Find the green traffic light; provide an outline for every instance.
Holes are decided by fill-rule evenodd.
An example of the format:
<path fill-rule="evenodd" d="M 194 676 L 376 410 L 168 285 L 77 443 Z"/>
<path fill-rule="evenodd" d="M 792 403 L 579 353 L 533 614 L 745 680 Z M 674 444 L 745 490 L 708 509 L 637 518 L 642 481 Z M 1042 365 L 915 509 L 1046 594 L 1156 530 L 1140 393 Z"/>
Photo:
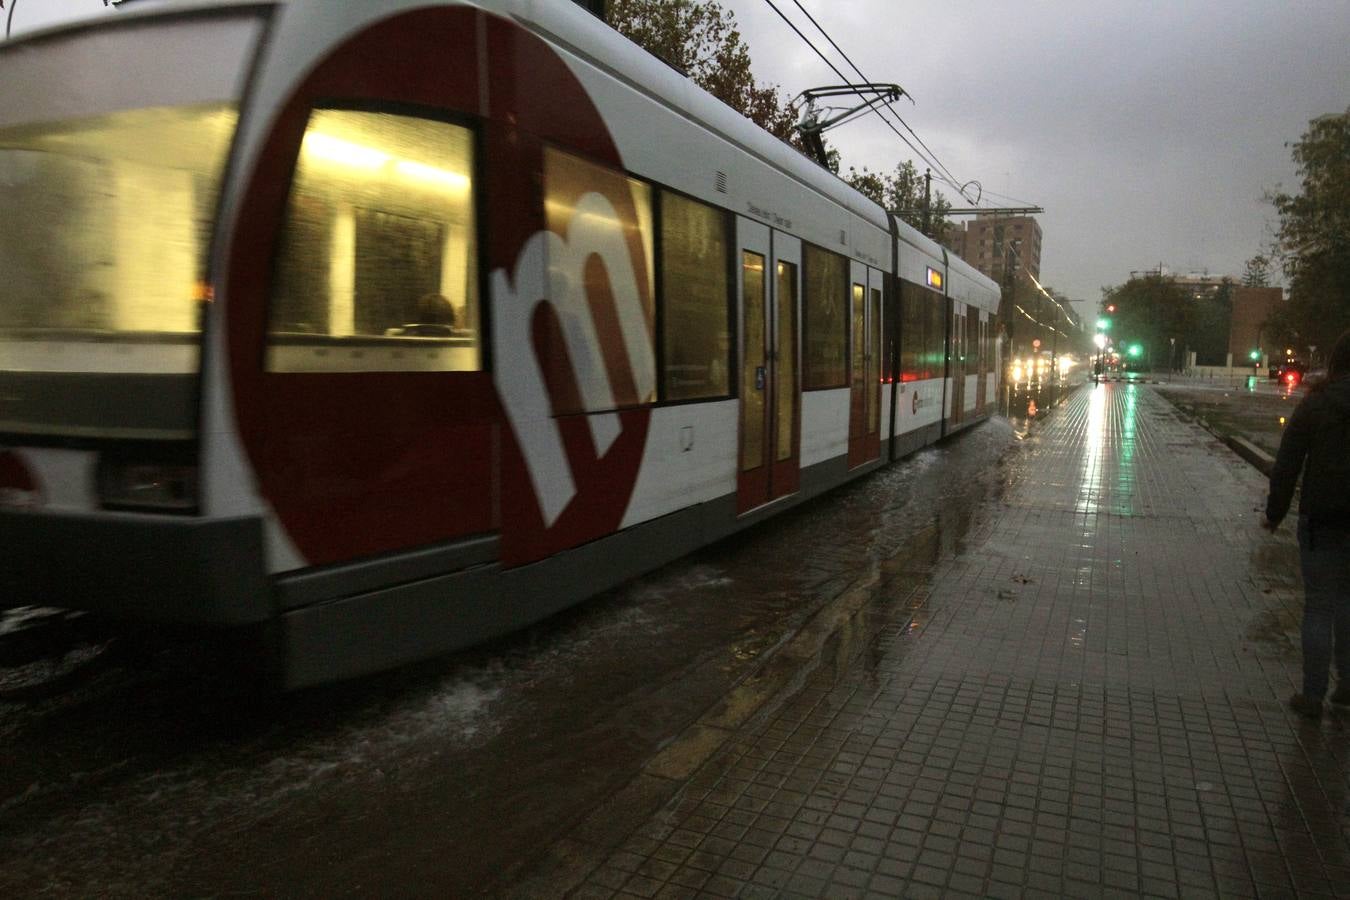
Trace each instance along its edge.
<path fill-rule="evenodd" d="M 1136 343 L 1131 345 L 1128 349 L 1128 352 L 1131 357 L 1139 357 L 1142 353 L 1142 346 Z"/>
<path fill-rule="evenodd" d="M 1098 319 L 1096 323 L 1097 330 L 1105 331 L 1109 330 L 1111 326 L 1111 319 L 1103 317 Z"/>
<path fill-rule="evenodd" d="M 1260 356 L 1260 349 L 1254 349 L 1249 353 L 1249 358 L 1253 360 L 1259 360 Z"/>

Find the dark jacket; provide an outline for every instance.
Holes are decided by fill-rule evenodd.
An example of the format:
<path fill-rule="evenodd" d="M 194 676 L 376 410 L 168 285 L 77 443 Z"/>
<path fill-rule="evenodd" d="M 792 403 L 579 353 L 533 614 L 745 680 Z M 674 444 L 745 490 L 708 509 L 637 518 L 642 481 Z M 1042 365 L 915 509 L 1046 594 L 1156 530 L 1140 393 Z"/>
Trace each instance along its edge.
<path fill-rule="evenodd" d="M 1265 517 L 1278 524 L 1288 512 L 1299 473 L 1303 470 L 1303 485 L 1300 496 L 1300 514 L 1314 527 L 1350 528 L 1350 376 L 1339 378 L 1319 390 L 1313 390 L 1297 407 L 1285 429 L 1272 473 Z"/>

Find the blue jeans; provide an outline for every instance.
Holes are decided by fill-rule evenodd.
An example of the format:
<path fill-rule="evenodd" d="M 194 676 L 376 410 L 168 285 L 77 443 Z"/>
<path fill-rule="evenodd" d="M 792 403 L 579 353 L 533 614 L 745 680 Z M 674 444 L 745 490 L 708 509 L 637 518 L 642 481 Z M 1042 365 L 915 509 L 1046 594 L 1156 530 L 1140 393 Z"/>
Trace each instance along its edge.
<path fill-rule="evenodd" d="M 1334 654 L 1341 689 L 1350 690 L 1350 530 L 1321 528 L 1311 531 L 1306 521 L 1300 517 L 1298 528 L 1301 564 L 1305 589 L 1305 606 L 1302 624 L 1303 696 L 1312 699 L 1321 699 L 1326 695 L 1329 681 L 1329 667 Z"/>

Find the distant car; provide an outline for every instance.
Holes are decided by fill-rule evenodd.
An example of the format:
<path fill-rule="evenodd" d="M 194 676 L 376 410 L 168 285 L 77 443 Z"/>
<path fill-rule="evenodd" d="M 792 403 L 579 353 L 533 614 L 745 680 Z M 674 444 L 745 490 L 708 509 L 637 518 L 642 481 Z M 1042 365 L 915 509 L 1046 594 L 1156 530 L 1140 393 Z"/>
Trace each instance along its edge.
<path fill-rule="evenodd" d="M 1301 383 L 1307 371 L 1306 364 L 1298 360 L 1287 360 L 1278 366 L 1274 377 L 1281 385 L 1295 386 Z"/>

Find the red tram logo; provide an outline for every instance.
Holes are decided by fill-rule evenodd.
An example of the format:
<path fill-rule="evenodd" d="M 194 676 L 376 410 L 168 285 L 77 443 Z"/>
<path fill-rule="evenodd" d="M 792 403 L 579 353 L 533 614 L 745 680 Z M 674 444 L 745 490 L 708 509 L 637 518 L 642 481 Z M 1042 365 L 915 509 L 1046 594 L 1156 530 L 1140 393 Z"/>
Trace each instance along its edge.
<path fill-rule="evenodd" d="M 519 441 L 546 527 L 552 527 L 578 493 L 578 484 L 586 478 L 578 469 L 595 465 L 611 451 L 625 426 L 620 413 L 614 411 L 625 393 L 630 401 L 649 397 L 654 393 L 655 367 L 650 324 L 643 302 L 640 282 L 647 282 L 647 273 L 636 269 L 626 241 L 621 216 L 603 193 L 589 191 L 580 199 L 565 238 L 549 230 L 535 235 L 521 251 L 511 280 L 502 270 L 494 273 L 492 295 L 497 311 L 498 358 L 509 358 L 511 347 L 534 346 L 532 357 L 499 373 L 498 385 L 508 417 Z M 592 445 L 582 453 L 568 452 L 560 410 L 571 405 L 568 394 L 579 400 Z M 570 364 L 562 376 L 572 384 L 558 384 L 548 376 L 551 352 L 563 351 Z M 586 269 L 598 263 L 603 267 L 604 285 L 597 292 L 594 279 L 585 278 Z M 605 319 L 619 324 L 617 330 L 600 327 Z"/>
<path fill-rule="evenodd" d="M 552 47 L 514 22 L 463 6 L 413 9 L 380 19 L 347 39 L 314 66 L 280 108 L 245 193 L 232 244 L 231 270 L 224 293 L 236 420 L 262 496 L 304 561 L 312 566 L 383 554 L 487 532 L 499 532 L 502 563 L 518 566 L 618 531 L 638 480 L 655 396 L 654 325 L 649 301 L 652 282 L 636 207 L 616 143 L 586 88 Z M 483 166 L 473 187 L 491 213 L 478 226 L 489 274 L 484 321 L 490 324 L 491 370 L 453 373 L 321 372 L 297 376 L 260 370 L 273 246 L 281 227 L 287 187 L 311 108 L 336 99 L 449 111 L 473 120 L 481 136 Z M 575 171 L 548 187 L 543 205 L 537 189 L 559 157 Z M 548 95 L 523 87 L 549 83 Z"/>

